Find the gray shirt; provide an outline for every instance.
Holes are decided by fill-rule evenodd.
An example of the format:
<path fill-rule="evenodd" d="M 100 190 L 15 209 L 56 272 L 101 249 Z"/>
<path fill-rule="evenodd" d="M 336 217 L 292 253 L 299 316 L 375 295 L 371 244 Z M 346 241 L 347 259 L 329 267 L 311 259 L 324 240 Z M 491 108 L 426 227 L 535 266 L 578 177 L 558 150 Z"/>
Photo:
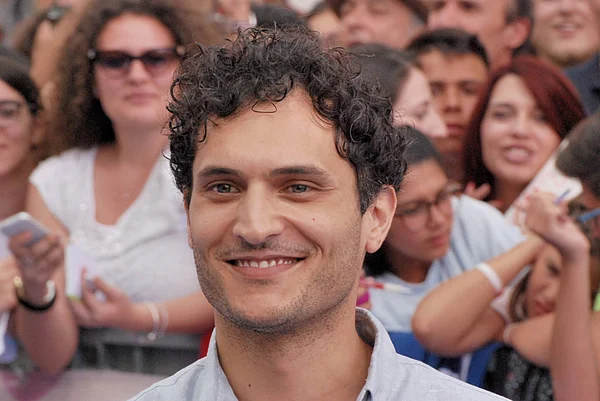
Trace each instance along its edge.
<path fill-rule="evenodd" d="M 437 371 L 424 364 L 397 354 L 390 339 L 381 323 L 370 312 L 357 308 L 356 319 L 356 328 L 363 341 L 373 347 L 369 371 L 366 383 L 357 399 L 359 401 L 500 401 L 505 399 L 469 385 Z M 219 362 L 216 340 L 213 334 L 207 356 L 168 378 L 161 381 L 134 397 L 129 401 L 238 401 Z"/>

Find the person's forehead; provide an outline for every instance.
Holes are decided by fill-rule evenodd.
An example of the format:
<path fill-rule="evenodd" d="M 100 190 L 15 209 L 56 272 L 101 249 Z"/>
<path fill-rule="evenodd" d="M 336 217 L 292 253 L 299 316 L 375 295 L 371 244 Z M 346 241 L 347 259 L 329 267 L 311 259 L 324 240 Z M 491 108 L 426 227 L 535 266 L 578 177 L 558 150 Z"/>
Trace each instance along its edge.
<path fill-rule="evenodd" d="M 439 50 L 431 50 L 418 56 L 418 60 L 426 75 L 431 79 L 431 74 L 435 75 L 436 80 L 445 81 L 454 80 L 458 74 L 461 77 L 482 81 L 487 79 L 488 71 L 484 61 L 480 56 L 474 53 L 446 53 Z"/>
<path fill-rule="evenodd" d="M 401 189 L 398 194 L 398 203 L 405 203 L 422 200 L 430 200 L 446 187 L 449 181 L 447 176 L 440 165 L 433 158 L 410 166 L 407 171 L 406 176 L 402 184 Z"/>
<path fill-rule="evenodd" d="M 285 164 L 294 165 L 314 164 L 325 169 L 334 169 L 343 168 L 342 164 L 351 165 L 338 154 L 335 145 L 335 129 L 325 122 L 316 113 L 307 94 L 292 91 L 283 101 L 275 103 L 266 102 L 255 104 L 237 112 L 234 116 L 223 119 L 215 118 L 211 120 L 215 123 L 208 126 L 206 139 L 198 149 L 195 171 L 209 165 L 224 165 L 241 171 L 245 170 L 262 171 L 280 167 Z"/>
<path fill-rule="evenodd" d="M 352 4 L 379 4 L 384 3 L 388 6 L 393 7 L 400 4 L 405 6 L 416 15 L 423 21 L 425 21 L 427 17 L 428 8 L 424 0 L 419 0 L 328 0 L 329 3 L 337 14 L 339 15 L 340 8 L 347 3 Z"/>
<path fill-rule="evenodd" d="M 490 101 L 490 105 L 494 105 L 496 103 L 509 103 L 521 106 L 537 106 L 537 102 L 533 95 L 522 78 L 516 74 L 510 73 L 499 79 L 492 90 Z"/>
<path fill-rule="evenodd" d="M 4 81 L 0 78 L 0 100 L 8 100 L 21 101 L 25 101 L 25 98 L 15 89 L 9 85 Z"/>

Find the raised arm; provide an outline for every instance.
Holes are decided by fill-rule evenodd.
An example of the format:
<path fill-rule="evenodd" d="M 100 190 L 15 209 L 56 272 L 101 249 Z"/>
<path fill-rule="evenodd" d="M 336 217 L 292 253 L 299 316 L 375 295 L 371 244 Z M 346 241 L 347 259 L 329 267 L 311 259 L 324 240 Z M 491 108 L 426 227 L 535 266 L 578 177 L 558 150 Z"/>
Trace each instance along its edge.
<path fill-rule="evenodd" d="M 600 377 L 598 369 L 597 355 L 592 336 L 592 327 L 590 289 L 590 244 L 585 236 L 568 216 L 565 207 L 553 204 L 553 196 L 542 194 L 535 194 L 530 200 L 527 212 L 527 226 L 557 248 L 562 256 L 563 264 L 551 345 L 550 362 L 555 400 L 560 401 L 574 400 L 583 401 L 598 401 L 600 397 Z"/>
<path fill-rule="evenodd" d="M 483 345 L 501 337 L 505 322 L 502 316 L 493 309 L 490 305 L 497 295 L 496 290 L 484 273 L 478 269 L 473 269 L 440 285 L 428 294 L 418 307 L 412 319 L 413 332 L 419 341 L 428 349 L 442 355 L 459 355 L 476 349 Z M 535 259 L 543 243 L 538 237 L 531 237 L 509 251 L 489 261 L 488 264 L 498 276 L 504 284 L 511 282 L 521 270 Z"/>
<path fill-rule="evenodd" d="M 53 280 L 56 287 L 56 299 L 52 307 L 42 312 L 35 312 L 19 304 L 16 309 L 15 317 L 17 337 L 34 363 L 43 371 L 56 373 L 64 369 L 72 359 L 78 344 L 78 329 L 65 295 L 65 277 L 63 264 L 64 242 L 68 233 L 48 209 L 36 188 L 30 184 L 28 191 L 25 210 L 54 233 L 31 247 L 26 247 L 27 238 L 17 238 L 11 242 L 11 249 L 15 255 L 22 279 L 25 300 L 32 305 L 42 305 L 48 302 L 43 298 L 47 295 L 46 280 Z"/>

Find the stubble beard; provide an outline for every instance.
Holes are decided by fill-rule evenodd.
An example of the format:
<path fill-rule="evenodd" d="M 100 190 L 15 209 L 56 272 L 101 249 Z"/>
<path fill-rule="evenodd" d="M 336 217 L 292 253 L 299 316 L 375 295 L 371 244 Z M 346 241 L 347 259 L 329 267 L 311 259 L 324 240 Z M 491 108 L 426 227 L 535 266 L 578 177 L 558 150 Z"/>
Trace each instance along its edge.
<path fill-rule="evenodd" d="M 222 277 L 210 265 L 209 261 L 198 245 L 192 239 L 192 245 L 198 278 L 204 295 L 215 309 L 228 323 L 244 331 L 265 336 L 284 336 L 305 333 L 304 337 L 310 337 L 316 326 L 319 332 L 332 324 L 341 306 L 344 305 L 351 291 L 358 273 L 356 265 L 362 263 L 360 244 L 360 223 L 348 232 L 345 238 L 338 239 L 330 254 L 325 257 L 327 264 L 320 267 L 298 296 L 284 304 L 271 308 L 260 318 L 253 318 L 241 307 L 229 300 Z M 269 282 L 263 284 L 268 287 Z"/>

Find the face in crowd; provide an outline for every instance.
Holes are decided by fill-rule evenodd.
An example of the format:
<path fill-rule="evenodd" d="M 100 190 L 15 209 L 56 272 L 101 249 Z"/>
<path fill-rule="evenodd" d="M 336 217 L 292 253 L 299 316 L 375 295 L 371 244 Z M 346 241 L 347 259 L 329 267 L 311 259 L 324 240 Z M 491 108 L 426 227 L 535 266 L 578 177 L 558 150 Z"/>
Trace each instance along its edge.
<path fill-rule="evenodd" d="M 562 67 L 566 67 L 583 62 L 589 58 L 597 51 L 600 44 L 600 29 L 598 29 L 598 21 L 590 0 L 534 0 L 534 17 L 535 23 L 532 30 L 531 41 L 540 55 Z"/>
<path fill-rule="evenodd" d="M 434 106 L 434 102 L 431 89 L 426 77 L 418 68 L 411 67 L 410 71 L 404 84 L 394 104 L 395 116 L 395 124 L 399 126 L 404 125 L 411 125 L 428 136 L 433 139 L 446 138 L 448 135 L 448 131 L 440 115 Z"/>
<path fill-rule="evenodd" d="M 462 150 L 463 139 L 474 108 L 477 102 L 480 89 L 487 79 L 488 70 L 483 60 L 475 54 L 445 54 L 437 50 L 432 50 L 419 56 L 418 61 L 430 85 L 435 107 L 441 116 L 448 132 L 446 137 L 434 139 L 437 150 L 444 155 L 452 154 L 459 155 Z"/>
<path fill-rule="evenodd" d="M 33 164 L 32 151 L 32 147 L 40 141 L 41 130 L 38 122 L 32 111 L 32 107 L 20 93 L 3 80 L 0 80 L 0 177 L 7 177 L 24 172 L 30 171 Z"/>
<path fill-rule="evenodd" d="M 340 8 L 340 18 L 345 31 L 347 47 L 370 43 L 378 43 L 400 49 L 405 47 L 411 37 L 422 24 L 407 5 L 400 0 L 346 0 Z"/>
<path fill-rule="evenodd" d="M 308 27 L 312 30 L 318 32 L 325 47 L 339 46 L 344 44 L 344 31 L 339 18 L 332 9 L 327 8 L 322 11 L 311 16 L 307 21 Z"/>
<path fill-rule="evenodd" d="M 388 252 L 397 253 L 408 259 L 426 263 L 430 263 L 444 256 L 449 248 L 451 231 L 453 223 L 452 200 L 457 188 L 450 184 L 449 179 L 439 162 L 434 159 L 430 159 L 410 166 L 398 196 L 396 214 L 385 242 Z"/>
<path fill-rule="evenodd" d="M 429 0 L 428 26 L 430 29 L 445 28 L 459 28 L 478 37 L 485 47 L 492 66 L 498 66 L 508 63 L 512 55 L 513 50 L 519 47 L 526 41 L 530 27 L 530 23 L 521 19 L 509 20 L 509 13 L 516 0 Z"/>
<path fill-rule="evenodd" d="M 239 326 L 265 333 L 303 327 L 313 316 L 325 316 L 347 300 L 358 278 L 365 250 L 373 252 L 376 243 L 370 211 L 362 215 L 359 204 L 356 175 L 350 163 L 340 157 L 335 146 L 334 129 L 317 116 L 309 97 L 300 90 L 295 90 L 277 105 L 275 113 L 271 104 L 257 105 L 226 121 L 218 119 L 209 128 L 206 142 L 199 146 L 193 165 L 193 187 L 188 212 L 190 242 L 195 255 L 199 278 L 206 296 L 220 313 Z"/>
<path fill-rule="evenodd" d="M 174 71 L 178 63 L 178 55 L 174 37 L 168 28 L 153 17 L 126 13 L 111 20 L 107 23 L 97 39 L 92 59 L 94 66 L 94 90 L 106 114 L 113 123 L 116 129 L 139 129 L 144 126 L 151 127 L 164 124 L 168 117 L 166 109 L 166 104 Z"/>
<path fill-rule="evenodd" d="M 522 78 L 515 74 L 508 74 L 499 80 L 492 91 L 489 103 L 481 125 L 481 142 L 483 161 L 485 165 L 498 182 L 510 183 L 517 186 L 524 186 L 530 182 L 559 145 L 561 138 L 548 122 L 546 116 L 525 84 Z"/>

